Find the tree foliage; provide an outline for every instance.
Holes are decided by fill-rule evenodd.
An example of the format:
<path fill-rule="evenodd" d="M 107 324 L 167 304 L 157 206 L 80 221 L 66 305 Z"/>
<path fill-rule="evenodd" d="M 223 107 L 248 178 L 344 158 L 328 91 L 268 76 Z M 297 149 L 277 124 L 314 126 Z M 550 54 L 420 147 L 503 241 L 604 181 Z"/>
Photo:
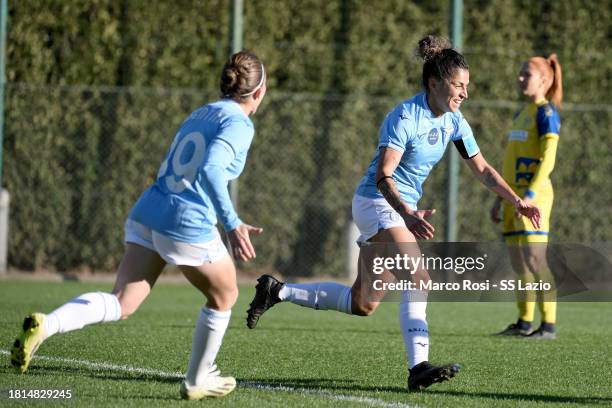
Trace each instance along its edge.
<path fill-rule="evenodd" d="M 192 110 L 218 96 L 218 76 L 229 49 L 230 1 L 41 0 L 37 1 L 10 1 L 3 184 L 12 194 L 9 256 L 11 265 L 22 268 L 77 268 L 110 269 L 116 266 L 122 253 L 122 223 L 134 200 L 153 178 L 178 125 Z M 344 274 L 345 234 L 350 216 L 350 199 L 374 152 L 379 124 L 393 105 L 421 90 L 421 63 L 414 54 L 417 41 L 425 34 L 448 35 L 449 1 L 288 0 L 280 2 L 246 1 L 244 47 L 255 52 L 266 62 L 269 95 L 254 119 L 258 131 L 240 185 L 239 212 L 244 220 L 265 227 L 265 238 L 254 240 L 259 255 L 254 266 L 296 275 Z M 612 1 L 567 0 L 534 2 L 523 0 L 467 0 L 464 4 L 464 52 L 470 64 L 471 90 L 464 111 L 488 160 L 500 168 L 504 137 L 515 109 L 492 101 L 518 101 L 514 80 L 521 62 L 533 54 L 557 53 L 564 69 L 565 99 L 570 108 L 562 113 L 562 133 L 557 165 L 553 177 L 557 195 L 552 230 L 557 241 L 602 241 L 610 239 L 610 169 L 607 139 L 611 132 L 610 105 L 602 105 L 610 94 L 612 60 L 606 56 L 612 21 Z M 499 231 L 482 222 L 492 197 L 462 168 L 459 209 L 461 241 L 497 239 Z M 443 209 L 446 204 L 444 161 L 431 174 L 421 206 Z M 443 236 L 444 210 L 434 218 L 440 240 Z M 587 212 L 578 198 L 589 197 Z"/>

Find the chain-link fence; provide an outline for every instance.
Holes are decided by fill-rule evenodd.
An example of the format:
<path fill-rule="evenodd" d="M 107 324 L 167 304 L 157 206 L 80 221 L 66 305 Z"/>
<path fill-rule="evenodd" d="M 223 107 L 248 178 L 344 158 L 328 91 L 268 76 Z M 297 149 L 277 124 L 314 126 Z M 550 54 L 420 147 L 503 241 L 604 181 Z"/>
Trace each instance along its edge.
<path fill-rule="evenodd" d="M 230 44 L 230 2 L 186 0 L 178 3 L 165 1 L 96 0 L 92 1 L 9 1 L 3 186 L 11 192 L 9 265 L 20 269 L 114 269 L 122 253 L 122 224 L 133 202 L 153 179 L 178 126 L 188 114 L 202 104 L 215 99 L 218 75 Z M 396 103 L 420 90 L 422 61 L 413 55 L 418 40 L 427 34 L 446 35 L 451 8 L 448 0 L 415 1 L 287 0 L 280 2 L 248 1 L 244 9 L 244 46 L 258 54 L 267 66 L 269 93 L 254 120 L 257 131 L 244 173 L 239 180 L 238 212 L 245 221 L 265 227 L 264 236 L 254 238 L 259 257 L 250 267 L 279 271 L 286 275 L 345 274 L 351 197 L 373 155 L 381 120 Z M 470 98 L 462 108 L 488 161 L 501 168 L 505 135 L 517 106 L 514 82 L 520 63 L 531 56 L 556 52 L 563 67 L 564 90 L 568 104 L 561 114 L 562 128 L 556 168 L 552 176 L 556 194 L 551 231 L 553 240 L 575 242 L 609 241 L 612 237 L 610 163 L 608 156 L 612 106 L 588 105 L 609 100 L 612 63 L 608 52 L 612 17 L 611 0 L 542 0 L 537 2 L 493 0 L 465 2 L 463 13 L 463 48 L 470 65 Z M 493 196 L 460 166 L 459 240 L 499 240 L 499 231 L 486 219 Z M 431 172 L 420 207 L 439 209 L 433 220 L 439 241 L 444 237 L 446 198 L 446 160 Z"/>
<path fill-rule="evenodd" d="M 4 185 L 11 193 L 9 265 L 24 269 L 49 268 L 67 269 L 85 267 L 100 271 L 115 268 L 122 254 L 123 221 L 137 196 L 151 183 L 178 126 L 191 111 L 217 96 L 194 89 L 170 89 L 40 86 L 12 83 L 7 86 L 8 115 L 6 120 Z M 251 267 L 278 271 L 286 275 L 345 274 L 351 197 L 373 155 L 377 141 L 378 128 L 386 113 L 402 99 L 361 95 L 332 95 L 287 93 L 271 90 L 254 119 L 257 133 L 244 172 L 239 181 L 239 214 L 245 221 L 265 228 L 264 236 L 254 239 L 259 258 Z M 612 106 L 569 105 L 561 112 L 562 124 L 560 144 L 553 179 L 555 198 L 551 228 L 552 240 L 568 242 L 603 242 L 612 240 L 612 188 L 608 141 L 612 128 Z M 498 169 L 501 165 L 506 131 L 518 106 L 516 102 L 469 100 L 463 108 L 486 159 Z M 488 211 L 494 197 L 462 165 L 459 201 L 459 238 L 462 242 L 499 240 L 499 229 L 488 221 Z M 433 220 L 439 241 L 444 237 L 446 194 L 446 161 L 441 161 L 424 186 L 425 193 L 420 207 L 439 209 Z"/>

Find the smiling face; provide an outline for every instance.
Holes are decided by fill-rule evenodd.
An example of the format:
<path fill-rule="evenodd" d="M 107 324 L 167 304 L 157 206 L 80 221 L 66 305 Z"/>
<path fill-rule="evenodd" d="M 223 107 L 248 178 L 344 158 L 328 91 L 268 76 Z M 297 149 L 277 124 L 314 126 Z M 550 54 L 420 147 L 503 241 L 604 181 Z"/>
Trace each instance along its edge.
<path fill-rule="evenodd" d="M 517 79 L 517 84 L 520 92 L 525 96 L 531 99 L 543 98 L 545 93 L 546 86 L 545 79 L 542 75 L 541 72 L 533 62 L 525 62 L 522 66 Z"/>
<path fill-rule="evenodd" d="M 461 103 L 468 98 L 468 92 L 467 88 L 470 83 L 470 71 L 463 69 L 457 69 L 450 79 L 446 79 L 438 80 L 434 78 L 430 78 L 429 85 L 429 91 L 427 96 L 427 100 L 431 109 L 436 116 L 442 115 L 448 112 L 457 112 L 461 106 Z"/>
<path fill-rule="evenodd" d="M 464 69 L 457 69 L 450 79 L 446 79 L 438 80 L 434 78 L 430 78 L 428 100 L 430 107 L 435 115 L 438 116 L 448 112 L 455 112 L 459 109 L 462 102 L 468 98 L 469 71 Z"/>

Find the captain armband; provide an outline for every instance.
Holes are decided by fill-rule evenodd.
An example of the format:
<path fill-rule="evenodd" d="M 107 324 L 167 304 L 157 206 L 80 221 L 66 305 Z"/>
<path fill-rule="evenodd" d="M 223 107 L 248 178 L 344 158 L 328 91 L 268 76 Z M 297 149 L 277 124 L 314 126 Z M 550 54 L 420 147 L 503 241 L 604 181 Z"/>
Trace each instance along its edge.
<path fill-rule="evenodd" d="M 453 141 L 462 158 L 467 160 L 472 158 L 477 155 L 480 151 L 476 142 L 474 138 L 472 137 L 465 139 L 461 139 Z"/>

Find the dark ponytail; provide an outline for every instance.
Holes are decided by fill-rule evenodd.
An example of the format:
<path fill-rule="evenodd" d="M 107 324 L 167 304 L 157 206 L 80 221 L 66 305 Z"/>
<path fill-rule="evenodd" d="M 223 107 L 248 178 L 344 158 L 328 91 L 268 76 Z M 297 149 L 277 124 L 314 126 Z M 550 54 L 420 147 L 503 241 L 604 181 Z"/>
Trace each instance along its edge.
<path fill-rule="evenodd" d="M 463 55 L 452 49 L 452 44 L 446 38 L 440 38 L 429 35 L 419 40 L 417 53 L 424 61 L 422 77 L 424 88 L 428 91 L 429 78 L 433 77 L 439 80 L 445 79 L 449 80 L 458 69 L 470 70 L 467 62 Z"/>

